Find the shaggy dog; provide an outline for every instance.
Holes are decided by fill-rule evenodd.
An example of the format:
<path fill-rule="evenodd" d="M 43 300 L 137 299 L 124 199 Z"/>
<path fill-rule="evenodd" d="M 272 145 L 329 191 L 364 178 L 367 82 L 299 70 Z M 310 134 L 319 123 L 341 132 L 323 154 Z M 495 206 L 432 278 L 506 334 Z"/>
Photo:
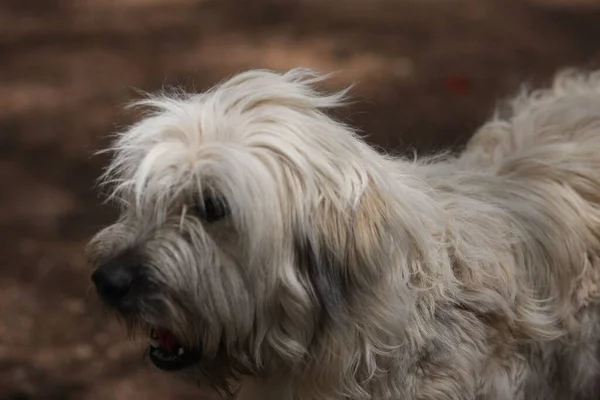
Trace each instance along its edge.
<path fill-rule="evenodd" d="M 461 154 L 413 160 L 381 154 L 363 142 L 352 129 L 326 115 L 326 110 L 341 104 L 345 93 L 323 94 L 314 85 L 324 77 L 297 68 L 284 74 L 255 70 L 242 73 L 201 94 L 172 93 L 152 96 L 138 104 L 153 110 L 117 137 L 103 182 L 111 186 L 110 196 L 122 208 L 120 220 L 99 233 L 91 243 L 90 256 L 96 267 L 92 278 L 103 301 L 127 322 L 129 328 L 150 337 L 149 358 L 155 366 L 248 399 L 541 400 L 598 399 L 600 381 L 600 74 L 566 72 L 558 75 L 550 89 L 521 94 L 478 131 Z"/>

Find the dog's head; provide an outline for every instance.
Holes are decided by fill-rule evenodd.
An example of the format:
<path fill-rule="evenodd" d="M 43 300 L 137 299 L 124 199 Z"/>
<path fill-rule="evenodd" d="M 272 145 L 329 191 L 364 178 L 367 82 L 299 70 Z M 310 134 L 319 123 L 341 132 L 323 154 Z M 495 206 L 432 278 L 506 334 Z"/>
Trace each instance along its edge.
<path fill-rule="evenodd" d="M 92 279 L 102 300 L 130 324 L 150 336 L 150 360 L 162 370 L 202 371 L 214 385 L 223 388 L 239 374 L 270 374 L 301 367 L 324 332 L 342 328 L 359 296 L 363 310 L 391 283 L 405 278 L 387 268 L 401 250 L 408 259 L 418 249 L 407 230 L 388 227 L 397 218 L 388 210 L 386 191 L 396 191 L 397 187 L 385 188 L 386 160 L 357 138 L 351 130 L 323 114 L 325 109 L 339 105 L 344 93 L 323 96 L 311 86 L 320 77 L 301 69 L 282 74 L 265 71 L 244 72 L 202 94 L 156 96 L 140 103 L 155 110 L 119 136 L 111 150 L 114 155 L 102 182 L 111 186 L 111 197 L 121 206 L 120 220 L 97 234 L 89 248 L 95 267 Z M 409 207 L 391 208 L 400 213 Z"/>

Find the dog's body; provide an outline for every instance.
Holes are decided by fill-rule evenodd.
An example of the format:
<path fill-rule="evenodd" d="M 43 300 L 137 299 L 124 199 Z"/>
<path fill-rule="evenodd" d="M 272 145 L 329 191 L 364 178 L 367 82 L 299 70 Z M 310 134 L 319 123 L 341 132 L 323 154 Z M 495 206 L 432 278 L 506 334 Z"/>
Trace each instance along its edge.
<path fill-rule="evenodd" d="M 349 128 L 334 121 L 320 111 L 339 104 L 341 95 L 325 96 L 312 90 L 313 76 L 297 69 L 286 74 L 253 71 L 237 76 L 205 94 L 149 100 L 159 111 L 124 133 L 114 146 L 115 156 L 106 176 L 117 185 L 112 195 L 123 203 L 122 219 L 99 234 L 91 246 L 93 260 L 100 266 L 93 276 L 101 296 L 132 324 L 157 333 L 150 356 L 161 369 L 179 369 L 194 379 L 205 379 L 218 388 L 235 390 L 241 385 L 241 397 L 280 400 L 342 399 L 405 400 L 592 400 L 600 394 L 600 75 L 561 74 L 551 89 L 522 95 L 513 102 L 510 111 L 483 126 L 460 155 L 413 161 L 381 155 L 362 142 Z"/>

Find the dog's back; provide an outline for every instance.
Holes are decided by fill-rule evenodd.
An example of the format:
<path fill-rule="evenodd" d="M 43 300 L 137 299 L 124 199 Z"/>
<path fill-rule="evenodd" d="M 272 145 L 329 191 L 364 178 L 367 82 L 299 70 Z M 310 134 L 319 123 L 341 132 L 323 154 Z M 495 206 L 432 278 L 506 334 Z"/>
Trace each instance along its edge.
<path fill-rule="evenodd" d="M 599 119 L 600 107 L 600 71 L 587 74 L 572 70 L 566 70 L 556 75 L 550 88 L 531 91 L 525 89 L 511 101 L 499 108 L 494 117 L 477 131 L 467 144 L 467 148 L 461 158 L 460 163 L 466 165 L 499 165 L 514 156 L 528 157 L 524 151 L 537 149 L 540 145 L 559 144 L 588 144 L 592 147 L 600 141 L 600 123 Z"/>
<path fill-rule="evenodd" d="M 487 198 L 514 217 L 515 228 L 521 230 L 525 243 L 513 247 L 525 271 L 515 271 L 523 274 L 533 295 L 557 315 L 558 325 L 563 332 L 559 339 L 539 343 L 528 351 L 530 375 L 539 377 L 523 384 L 531 386 L 524 398 L 541 395 L 544 378 L 553 382 L 549 389 L 557 399 L 596 399 L 600 390 L 600 116 L 600 72 L 585 74 L 569 71 L 558 74 L 551 89 L 523 93 L 510 103 L 507 112 L 501 112 L 475 134 L 455 164 L 460 169 L 481 168 L 481 172 L 499 184 L 489 184 Z"/>

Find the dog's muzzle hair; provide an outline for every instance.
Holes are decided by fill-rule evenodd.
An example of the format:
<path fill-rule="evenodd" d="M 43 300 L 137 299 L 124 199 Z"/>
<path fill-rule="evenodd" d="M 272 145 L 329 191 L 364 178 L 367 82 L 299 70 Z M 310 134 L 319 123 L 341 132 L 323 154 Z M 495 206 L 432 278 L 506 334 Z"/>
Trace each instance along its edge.
<path fill-rule="evenodd" d="M 241 73 L 202 94 L 160 93 L 136 104 L 150 110 L 140 121 L 120 134 L 110 150 L 114 156 L 100 182 L 121 211 L 119 220 L 96 235 L 88 249 L 95 268 L 92 278 L 102 302 L 134 332 L 149 337 L 149 359 L 158 369 L 174 371 L 227 393 L 238 392 L 247 399 L 398 399 L 533 400 L 596 399 L 600 385 L 600 75 L 566 72 L 558 75 L 552 88 L 520 95 L 475 134 L 462 153 L 412 160 L 377 153 L 347 126 L 326 115 L 327 109 L 342 105 L 346 93 L 322 94 L 314 85 L 325 77 L 297 68 L 286 73 L 257 70 Z"/>

